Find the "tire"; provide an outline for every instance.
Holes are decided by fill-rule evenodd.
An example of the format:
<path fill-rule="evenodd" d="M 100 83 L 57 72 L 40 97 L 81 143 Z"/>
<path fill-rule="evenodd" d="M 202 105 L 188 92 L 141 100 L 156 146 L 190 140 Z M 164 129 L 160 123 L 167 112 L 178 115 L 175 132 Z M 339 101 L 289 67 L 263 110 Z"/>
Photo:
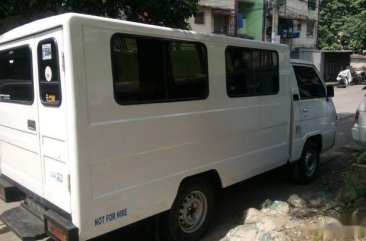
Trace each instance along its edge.
<path fill-rule="evenodd" d="M 307 141 L 303 149 L 301 157 L 298 163 L 299 178 L 299 182 L 303 184 L 308 184 L 314 180 L 318 173 L 319 169 L 319 149 L 316 143 L 312 141 Z"/>
<path fill-rule="evenodd" d="M 208 226 L 213 213 L 214 205 L 214 192 L 212 186 L 208 182 L 203 179 L 192 179 L 182 184 L 178 191 L 176 198 L 170 210 L 162 214 L 160 227 L 159 227 L 162 238 L 167 241 L 195 241 L 203 235 Z"/>

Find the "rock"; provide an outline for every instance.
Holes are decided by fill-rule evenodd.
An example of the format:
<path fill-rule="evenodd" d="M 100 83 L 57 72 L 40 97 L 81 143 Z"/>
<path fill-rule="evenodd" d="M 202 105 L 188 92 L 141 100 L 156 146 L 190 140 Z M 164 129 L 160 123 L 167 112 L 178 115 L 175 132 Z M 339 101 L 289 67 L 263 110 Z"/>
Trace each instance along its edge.
<path fill-rule="evenodd" d="M 256 224 L 256 229 L 259 231 L 263 232 L 280 231 L 282 228 L 277 225 L 279 224 L 275 222 L 271 219 L 267 217 L 267 218 L 262 219 L 261 221 Z"/>
<path fill-rule="evenodd" d="M 292 207 L 298 208 L 302 208 L 306 206 L 306 202 L 297 195 L 295 194 L 294 194 L 290 196 L 287 201 Z"/>
<path fill-rule="evenodd" d="M 267 232 L 265 233 L 259 233 L 257 236 L 257 240 L 260 241 L 290 241 L 290 240 L 284 233 L 278 232 Z"/>
<path fill-rule="evenodd" d="M 257 231 L 255 225 L 249 225 L 246 224 L 238 226 L 237 227 L 229 231 L 224 240 L 227 241 L 247 241 L 245 240 L 252 241 L 256 241 L 257 233 Z"/>
<path fill-rule="evenodd" d="M 261 206 L 263 208 L 261 209 L 270 208 L 273 203 L 274 202 L 269 199 L 266 199 Z"/>
<path fill-rule="evenodd" d="M 328 195 L 324 192 L 319 192 L 315 193 L 306 193 L 304 196 L 306 197 L 304 198 L 306 202 L 308 207 L 311 208 L 319 208 L 323 206 L 324 206 L 327 201 L 327 197 Z"/>
<path fill-rule="evenodd" d="M 326 203 L 323 209 L 325 211 L 332 210 L 330 209 L 335 209 L 337 207 L 337 203 L 333 201 L 328 201 L 330 202 Z"/>
<path fill-rule="evenodd" d="M 251 224 L 247 224 L 241 225 L 229 231 L 223 240 L 226 241 L 288 241 L 290 240 L 285 233 L 278 231 L 279 230 L 275 221 L 267 217 L 255 225 Z"/>
<path fill-rule="evenodd" d="M 283 216 L 288 215 L 289 213 L 290 207 L 289 209 L 289 204 L 285 202 L 281 201 L 274 201 L 270 207 L 268 208 L 263 208 L 261 211 L 266 214 L 268 215 Z"/>
<path fill-rule="evenodd" d="M 311 215 L 311 211 L 306 208 L 295 208 L 291 210 L 290 214 L 292 217 L 296 217 L 298 219 L 304 218 Z"/>
<path fill-rule="evenodd" d="M 265 214 L 254 208 L 249 208 L 246 212 L 245 214 L 244 221 L 245 224 L 254 224 L 258 222 L 263 218 L 265 217 Z"/>

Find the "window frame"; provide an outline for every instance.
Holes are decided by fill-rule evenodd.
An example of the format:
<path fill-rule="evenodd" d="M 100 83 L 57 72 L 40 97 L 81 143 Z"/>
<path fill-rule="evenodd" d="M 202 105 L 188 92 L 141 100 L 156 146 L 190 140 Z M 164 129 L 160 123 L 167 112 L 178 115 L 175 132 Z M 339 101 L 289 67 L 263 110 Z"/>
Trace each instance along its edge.
<path fill-rule="evenodd" d="M 226 92 L 228 97 L 233 98 L 249 97 L 262 96 L 274 96 L 279 94 L 280 88 L 280 74 L 279 55 L 278 51 L 271 49 L 267 49 L 251 48 L 239 46 L 229 45 L 225 47 L 225 68 L 226 88 Z M 240 48 L 244 50 L 249 50 L 251 51 L 252 59 L 254 55 L 254 51 L 266 51 L 271 52 L 276 54 L 277 68 L 277 73 L 278 81 L 277 79 L 278 86 L 277 90 L 272 93 L 267 94 L 265 93 L 262 94 L 253 92 L 248 94 L 231 94 L 229 93 L 228 82 L 228 72 L 226 56 L 229 48 Z M 255 83 L 255 74 L 253 74 L 253 78 L 252 79 L 253 83 Z M 253 73 L 255 73 L 255 69 L 253 66 Z"/>
<path fill-rule="evenodd" d="M 204 11 L 200 11 L 195 14 L 194 15 L 194 23 L 197 24 L 205 24 L 205 13 Z"/>
<path fill-rule="evenodd" d="M 303 64 L 292 64 L 292 67 L 295 75 L 297 86 L 299 90 L 299 94 L 300 100 L 306 100 L 319 99 L 323 99 L 328 97 L 327 95 L 327 91 L 326 86 L 324 82 L 321 78 L 318 71 L 315 66 Z M 302 90 L 297 77 L 295 67 L 305 68 L 312 69 L 316 75 L 319 81 L 320 81 L 320 85 L 322 86 L 322 89 L 324 96 L 316 96 L 304 97 L 301 93 Z M 318 84 L 317 86 L 319 86 Z"/>
<path fill-rule="evenodd" d="M 308 0 L 308 10 L 311 11 L 315 11 L 317 7 L 317 4 L 316 0 Z"/>
<path fill-rule="evenodd" d="M 306 37 L 309 39 L 313 39 L 314 37 L 314 22 L 308 22 L 307 25 L 306 33 Z M 312 31 L 310 35 L 309 29 L 310 27 Z"/>
<path fill-rule="evenodd" d="M 113 91 L 114 99 L 116 103 L 123 106 L 134 105 L 153 104 L 166 103 L 179 102 L 200 100 L 204 100 L 208 98 L 209 94 L 209 82 L 208 59 L 208 53 L 206 45 L 202 42 L 186 40 L 179 39 L 173 38 L 163 38 L 159 37 L 142 35 L 121 33 L 117 32 L 111 35 L 110 42 L 111 66 L 113 86 Z M 204 70 L 206 74 L 206 77 L 204 82 L 206 89 L 204 94 L 202 97 L 182 98 L 166 98 L 150 100 L 122 100 L 116 97 L 117 92 L 116 87 L 115 82 L 116 84 L 116 73 L 117 69 L 114 63 L 113 54 L 113 40 L 118 37 L 121 38 L 145 39 L 149 39 L 157 41 L 163 41 L 162 45 L 166 46 L 168 43 L 175 42 L 183 43 L 194 44 L 201 46 L 204 50 L 205 54 L 204 56 L 206 61 L 205 62 Z M 166 81 L 162 81 L 164 82 L 165 91 L 168 87 L 166 85 Z M 163 66 L 164 69 L 168 66 Z M 166 65 L 165 61 L 163 64 Z"/>
<path fill-rule="evenodd" d="M 7 103 L 20 104 L 30 106 L 32 106 L 34 102 L 35 98 L 34 78 L 33 61 L 33 54 L 32 47 L 28 44 L 22 44 L 24 45 L 20 45 L 12 47 L 6 49 L 0 50 L 0 52 L 2 52 L 7 51 L 5 52 L 13 51 L 17 49 L 24 48 L 28 48 L 30 56 L 30 64 L 31 62 L 30 70 L 31 80 L 32 95 L 32 99 L 28 101 L 24 100 L 14 100 L 0 99 L 0 102 Z"/>
<path fill-rule="evenodd" d="M 38 74 L 39 90 L 39 97 L 42 104 L 46 107 L 60 107 L 62 103 L 62 94 L 61 79 L 61 75 L 59 57 L 59 47 L 57 42 L 57 38 L 51 37 L 39 41 L 36 48 L 37 52 L 37 58 L 38 70 L 39 76 Z M 56 50 L 54 54 L 55 55 L 57 74 L 59 79 L 58 82 L 50 83 L 48 84 L 53 85 L 59 84 L 58 85 L 58 90 L 60 97 L 59 101 L 51 102 L 44 101 L 41 95 L 42 93 L 41 89 L 42 87 L 45 83 L 41 83 L 40 72 L 41 74 L 40 65 L 40 61 L 42 57 L 40 56 L 38 51 L 41 46 L 48 42 L 52 42 L 55 46 Z"/>

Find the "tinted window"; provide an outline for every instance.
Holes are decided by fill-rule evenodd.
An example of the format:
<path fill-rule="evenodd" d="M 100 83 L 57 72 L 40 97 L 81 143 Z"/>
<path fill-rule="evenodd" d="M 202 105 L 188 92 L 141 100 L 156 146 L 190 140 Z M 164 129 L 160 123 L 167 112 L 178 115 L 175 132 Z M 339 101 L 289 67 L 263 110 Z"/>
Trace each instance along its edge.
<path fill-rule="evenodd" d="M 185 42 L 152 38 L 147 38 L 117 34 L 112 37 L 111 44 L 111 48 L 114 88 L 115 99 L 120 104 L 130 104 L 160 102 L 190 100 L 207 98 L 208 92 L 207 55 L 204 45 L 199 43 Z"/>
<path fill-rule="evenodd" d="M 32 59 L 31 50 L 29 46 L 24 46 L 16 48 L 0 51 L 0 101 L 13 102 L 28 104 L 32 104 L 34 97 L 33 83 L 32 68 Z"/>
<path fill-rule="evenodd" d="M 58 50 L 57 45 L 54 39 L 48 39 L 39 43 L 37 48 L 38 56 L 38 68 L 40 88 L 40 98 L 43 105 L 48 106 L 60 106 L 61 102 L 61 89 L 59 68 L 58 57 Z"/>
<path fill-rule="evenodd" d="M 293 66 L 296 77 L 300 93 L 300 95 L 302 99 L 316 98 L 321 98 L 326 97 L 326 92 L 324 87 L 317 73 L 313 67 L 299 66 Z"/>
<path fill-rule="evenodd" d="M 278 57 L 277 53 L 274 51 L 250 49 L 238 47 L 228 47 L 226 50 L 226 68 L 227 88 L 227 92 L 230 97 L 250 96 L 261 95 L 273 95 L 278 93 L 279 89 L 279 80 Z"/>

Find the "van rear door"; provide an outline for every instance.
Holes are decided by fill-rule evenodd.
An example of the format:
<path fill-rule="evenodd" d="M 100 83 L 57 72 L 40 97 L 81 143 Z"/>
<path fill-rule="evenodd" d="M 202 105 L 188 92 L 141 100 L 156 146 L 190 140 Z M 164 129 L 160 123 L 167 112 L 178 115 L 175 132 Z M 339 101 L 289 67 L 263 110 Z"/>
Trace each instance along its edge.
<path fill-rule="evenodd" d="M 0 107 L 0 136 L 1 170 L 3 175 L 24 187 L 29 191 L 45 199 L 69 213 L 70 210 L 69 174 L 66 141 L 66 116 L 64 95 L 62 85 L 64 84 L 63 47 L 62 28 L 47 31 L 13 45 L 1 46 L 0 53 Z"/>
<path fill-rule="evenodd" d="M 38 102 L 40 128 L 39 129 L 39 134 L 41 146 L 41 158 L 43 165 L 43 172 L 44 198 L 54 204 L 66 211 L 70 212 L 69 170 L 68 165 L 67 146 L 66 111 L 64 87 L 65 83 L 64 75 L 65 71 L 63 61 L 63 38 L 62 29 L 55 29 L 42 34 L 35 36 L 35 46 L 37 54 L 37 58 L 38 68 L 37 67 L 39 90 L 39 104 Z"/>
<path fill-rule="evenodd" d="M 40 156 L 38 104 L 38 87 L 36 75 L 37 66 L 33 65 L 36 61 L 36 55 L 34 51 L 34 38 L 30 38 L 13 43 L 0 46 L 0 148 L 1 170 L 2 174 L 25 187 L 39 196 L 43 197 L 43 167 Z"/>

